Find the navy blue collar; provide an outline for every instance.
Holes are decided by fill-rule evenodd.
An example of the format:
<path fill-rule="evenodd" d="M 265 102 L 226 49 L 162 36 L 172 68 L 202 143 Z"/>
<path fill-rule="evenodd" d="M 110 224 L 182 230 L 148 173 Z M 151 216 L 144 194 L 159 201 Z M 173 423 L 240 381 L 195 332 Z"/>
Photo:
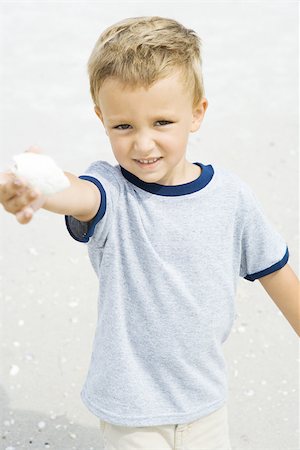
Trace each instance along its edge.
<path fill-rule="evenodd" d="M 140 188 L 144 190 L 157 195 L 168 196 L 178 196 L 190 194 L 198 191 L 204 188 L 211 180 L 214 174 L 214 168 L 210 165 L 205 165 L 201 163 L 195 162 L 195 164 L 201 167 L 202 171 L 199 177 L 192 181 L 184 184 L 176 185 L 163 185 L 156 183 L 148 183 L 143 181 L 122 167 L 120 166 L 123 176 L 130 182 Z"/>

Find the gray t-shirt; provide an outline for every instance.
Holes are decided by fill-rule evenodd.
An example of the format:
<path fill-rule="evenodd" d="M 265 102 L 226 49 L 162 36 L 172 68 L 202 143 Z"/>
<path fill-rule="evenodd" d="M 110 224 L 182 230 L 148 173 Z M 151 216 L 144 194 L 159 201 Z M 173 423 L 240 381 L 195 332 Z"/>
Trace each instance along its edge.
<path fill-rule="evenodd" d="M 180 424 L 196 420 L 213 412 L 222 406 L 228 400 L 227 369 L 221 346 L 230 333 L 235 317 L 235 294 L 239 276 L 251 281 L 278 270 L 287 263 L 289 254 L 286 242 L 268 220 L 250 187 L 235 174 L 225 169 L 197 163 L 202 169 L 201 175 L 192 182 L 175 186 L 166 186 L 144 182 L 118 165 L 114 166 L 104 161 L 97 161 L 90 166 L 83 177 L 96 184 L 101 191 L 102 201 L 97 215 L 90 223 L 82 223 L 69 216 L 65 218 L 69 232 L 76 240 L 87 242 L 90 259 L 99 280 L 98 318 L 89 371 L 82 392 L 82 400 L 91 412 L 104 421 L 123 426 L 150 426 L 168 424 Z"/>

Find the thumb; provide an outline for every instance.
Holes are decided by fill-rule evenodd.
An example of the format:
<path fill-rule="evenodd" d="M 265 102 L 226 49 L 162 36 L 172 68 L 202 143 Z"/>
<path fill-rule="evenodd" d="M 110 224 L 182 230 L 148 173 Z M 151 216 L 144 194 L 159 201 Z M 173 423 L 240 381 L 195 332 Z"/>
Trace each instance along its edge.
<path fill-rule="evenodd" d="M 37 145 L 32 145 L 24 152 L 30 152 L 39 154 L 43 152 L 42 151 L 41 147 L 40 147 Z"/>

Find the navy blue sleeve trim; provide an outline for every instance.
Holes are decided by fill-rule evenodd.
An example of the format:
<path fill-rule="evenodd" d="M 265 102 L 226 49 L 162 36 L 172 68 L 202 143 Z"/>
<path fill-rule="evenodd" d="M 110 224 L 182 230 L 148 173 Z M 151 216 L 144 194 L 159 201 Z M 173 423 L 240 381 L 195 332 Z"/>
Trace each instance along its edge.
<path fill-rule="evenodd" d="M 75 240 L 80 242 L 87 243 L 94 232 L 96 226 L 98 222 L 102 219 L 105 214 L 106 210 L 106 194 L 105 190 L 100 181 L 95 178 L 90 176 L 83 175 L 78 178 L 89 181 L 95 184 L 99 190 L 101 194 L 101 201 L 100 206 L 96 215 L 91 221 L 87 222 L 82 222 L 78 220 L 71 216 L 65 216 L 65 221 L 67 229 L 70 234 Z"/>
<path fill-rule="evenodd" d="M 288 261 L 289 257 L 289 251 L 287 246 L 286 251 L 284 257 L 278 262 L 266 269 L 244 277 L 246 279 L 253 282 L 257 279 L 272 273 L 280 269 L 285 266 Z"/>

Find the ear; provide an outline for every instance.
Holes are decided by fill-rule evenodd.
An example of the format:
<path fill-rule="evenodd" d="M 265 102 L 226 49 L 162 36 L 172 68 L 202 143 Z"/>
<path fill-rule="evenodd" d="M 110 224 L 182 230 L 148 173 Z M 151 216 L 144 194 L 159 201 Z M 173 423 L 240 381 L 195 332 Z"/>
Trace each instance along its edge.
<path fill-rule="evenodd" d="M 99 107 L 97 106 L 95 106 L 94 109 L 95 112 L 97 116 L 98 116 L 102 123 L 104 127 L 105 131 L 106 135 L 107 133 L 106 127 L 105 127 L 102 113 Z"/>
<path fill-rule="evenodd" d="M 203 98 L 193 107 L 192 120 L 190 131 L 190 132 L 194 132 L 198 130 L 199 129 L 205 114 L 206 110 L 208 106 L 208 102 L 206 98 Z"/>
<path fill-rule="evenodd" d="M 99 107 L 97 105 L 96 107 L 95 105 L 94 110 L 96 114 L 102 122 L 103 124 L 103 116 L 101 111 Z"/>

